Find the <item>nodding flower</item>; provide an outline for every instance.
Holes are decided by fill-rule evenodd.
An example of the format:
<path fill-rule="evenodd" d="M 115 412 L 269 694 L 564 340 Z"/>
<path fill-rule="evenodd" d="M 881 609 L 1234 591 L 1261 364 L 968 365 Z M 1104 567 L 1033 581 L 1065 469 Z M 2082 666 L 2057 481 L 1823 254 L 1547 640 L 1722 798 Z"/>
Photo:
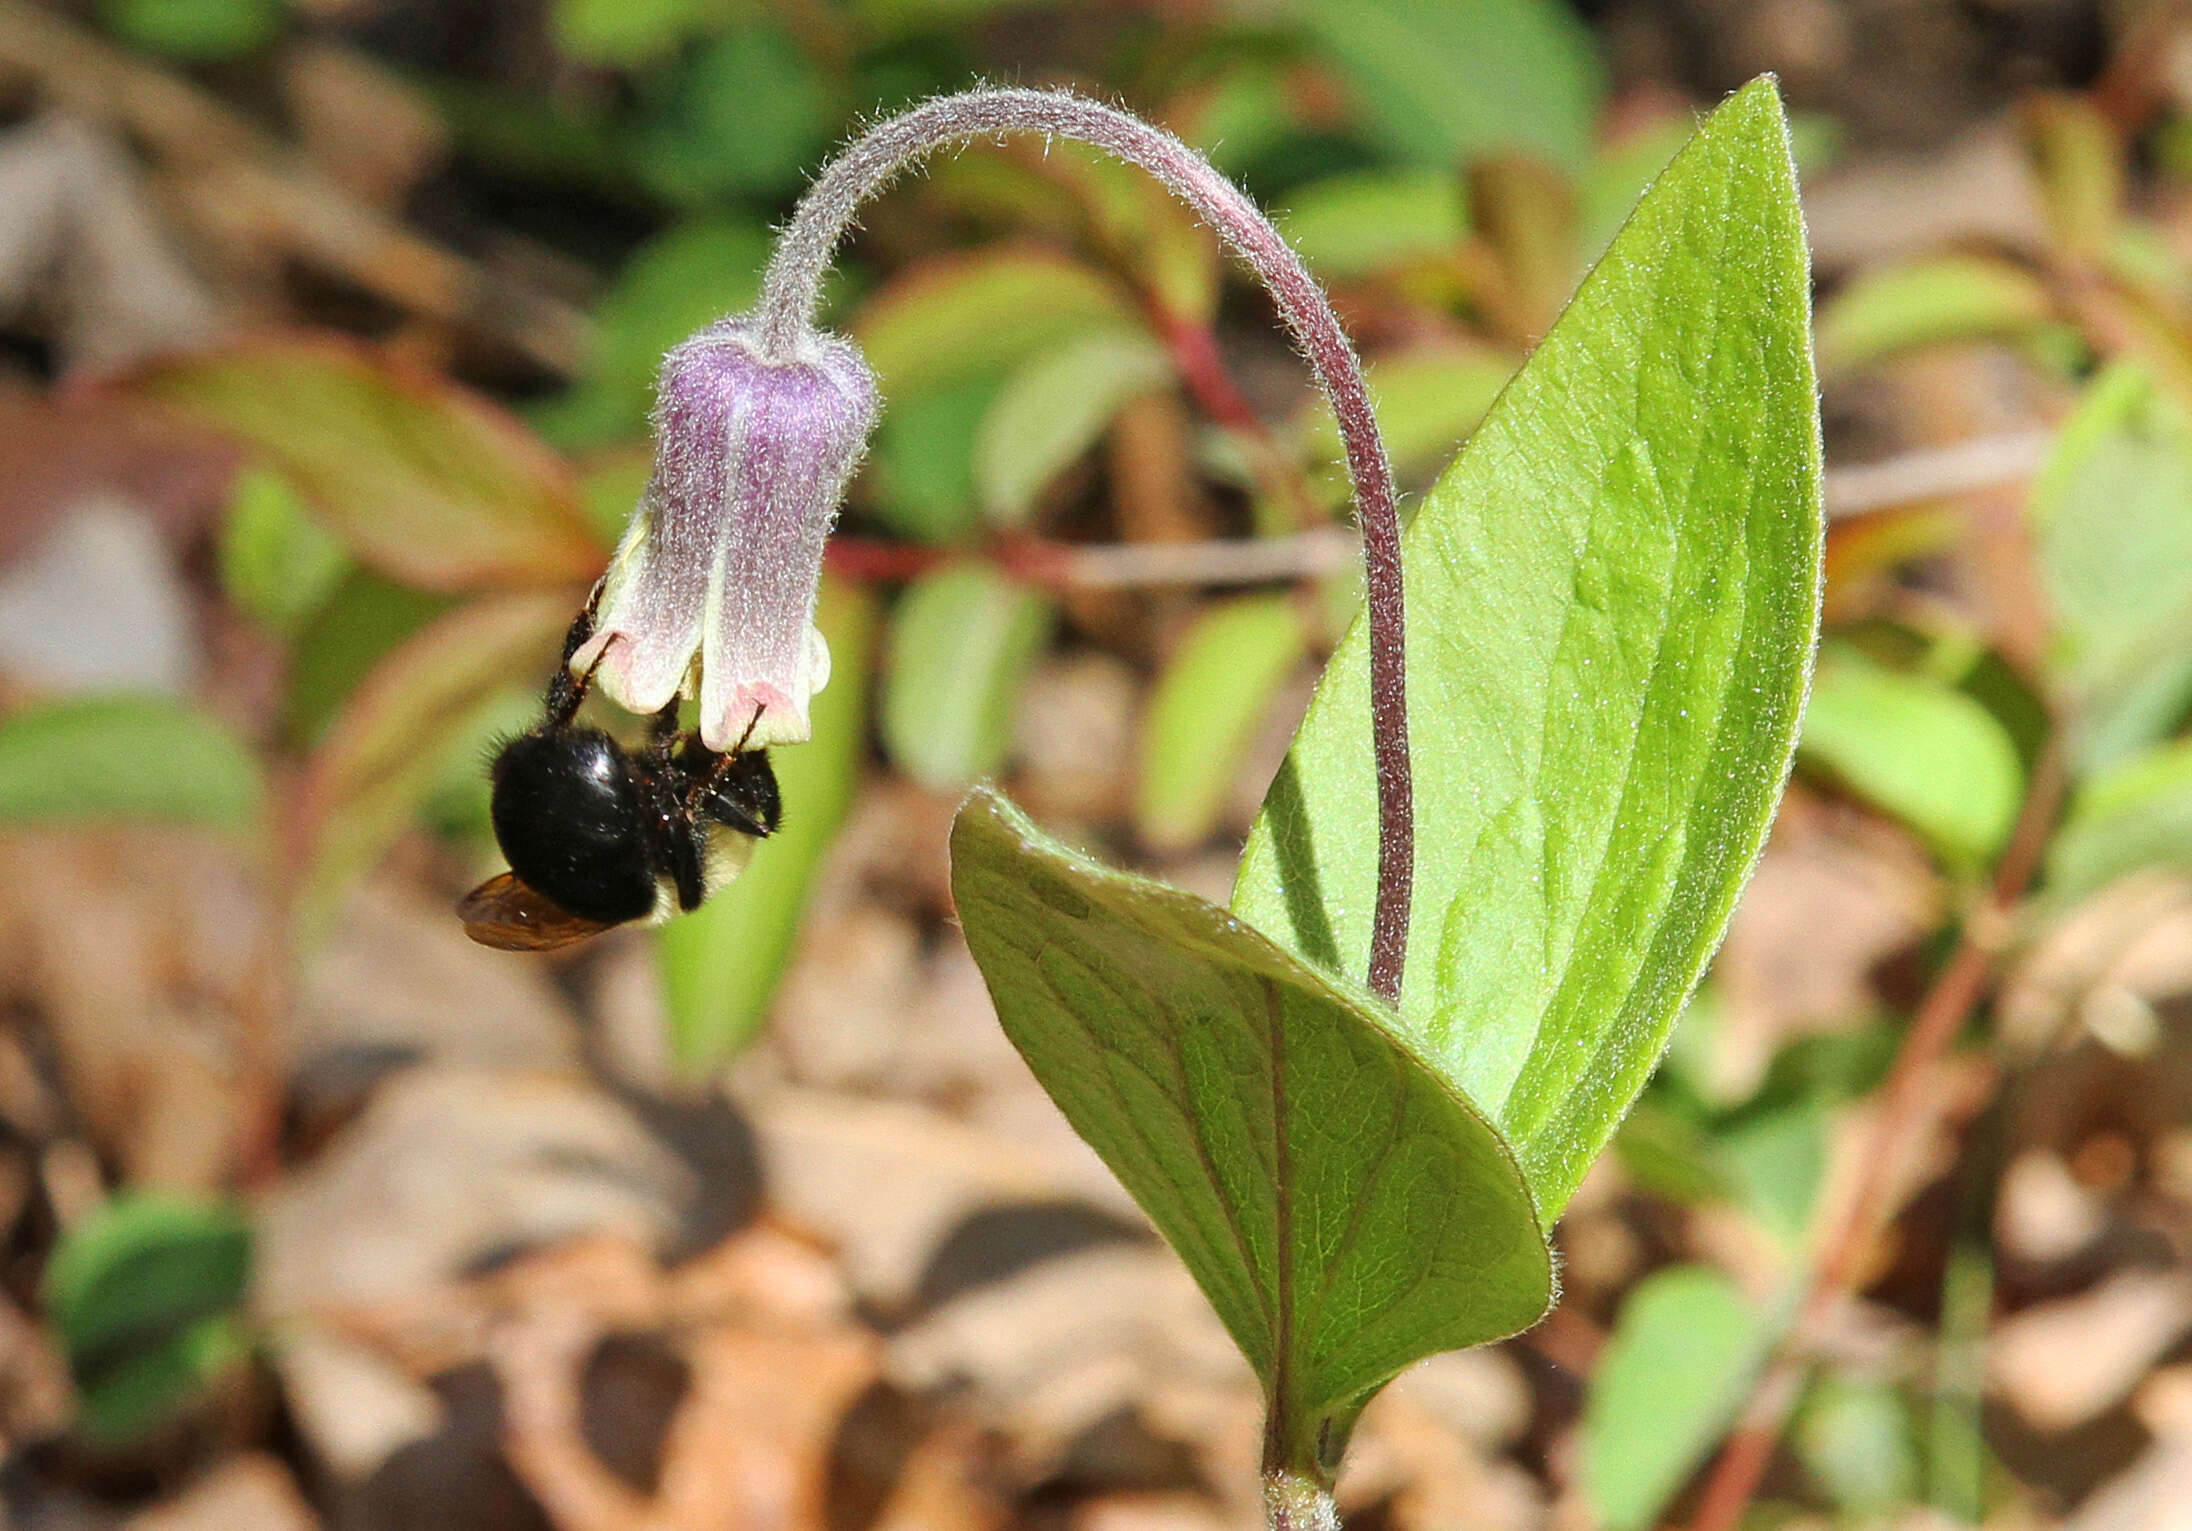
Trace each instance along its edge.
<path fill-rule="evenodd" d="M 654 713 L 681 695 L 699 697 L 698 728 L 705 747 L 722 752 L 806 741 L 811 736 L 809 701 L 830 678 L 830 653 L 813 620 L 824 545 L 849 479 L 862 457 L 878 408 L 874 379 L 855 345 L 804 326 L 785 345 L 768 345 L 755 318 L 740 315 L 717 322 L 671 350 L 662 365 L 653 422 L 657 448 L 653 473 L 602 584 L 594 634 L 571 656 L 571 670 L 592 678 L 619 705 L 637 713 Z"/>

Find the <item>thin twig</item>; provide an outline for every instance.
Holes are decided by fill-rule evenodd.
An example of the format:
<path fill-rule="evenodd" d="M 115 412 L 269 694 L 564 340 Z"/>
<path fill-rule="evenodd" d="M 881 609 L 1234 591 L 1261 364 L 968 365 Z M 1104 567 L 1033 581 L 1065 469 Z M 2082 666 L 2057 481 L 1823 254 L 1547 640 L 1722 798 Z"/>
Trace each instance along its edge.
<path fill-rule="evenodd" d="M 981 551 L 999 569 L 1030 584 L 1061 591 L 1179 586 L 1237 586 L 1296 580 L 1336 573 L 1359 557 L 1359 542 L 1349 530 L 1335 527 L 1270 539 L 1219 539 L 1177 543 L 1069 544 L 1028 537 L 998 539 Z M 856 580 L 895 581 L 914 579 L 963 554 L 959 551 L 839 534 L 825 546 L 825 564 L 836 572 Z"/>
<path fill-rule="evenodd" d="M 1246 446 L 1251 469 L 1264 493 L 1287 505 L 1297 528 L 1308 529 L 1325 523 L 1329 517 L 1311 493 L 1298 465 L 1290 459 L 1267 423 L 1258 415 L 1229 374 L 1210 327 L 1153 303 L 1153 310 L 1177 375 L 1207 416 L 1239 437 Z"/>
<path fill-rule="evenodd" d="M 1934 1086 L 1935 1069 L 1993 984 L 2006 929 L 2040 865 L 2068 785 L 2060 737 L 2051 736 L 2036 763 L 2022 809 L 1986 894 L 1962 925 L 1955 949 L 1921 1001 L 1891 1067 L 1872 1141 L 1832 1234 L 1817 1243 L 1812 1273 L 1796 1319 L 1748 1399 L 1703 1488 L 1691 1531 L 1735 1531 L 1758 1489 L 1800 1391 L 1820 1338 L 1854 1288 L 1890 1212 L 1889 1197 L 1908 1154 L 1940 1118 L 1945 1103 Z"/>
<path fill-rule="evenodd" d="M 2037 471 L 2056 438 L 2053 431 L 2036 428 L 1902 453 L 1877 462 L 1831 468 L 1825 476 L 1825 498 L 1829 518 L 1838 519 L 2025 482 Z"/>

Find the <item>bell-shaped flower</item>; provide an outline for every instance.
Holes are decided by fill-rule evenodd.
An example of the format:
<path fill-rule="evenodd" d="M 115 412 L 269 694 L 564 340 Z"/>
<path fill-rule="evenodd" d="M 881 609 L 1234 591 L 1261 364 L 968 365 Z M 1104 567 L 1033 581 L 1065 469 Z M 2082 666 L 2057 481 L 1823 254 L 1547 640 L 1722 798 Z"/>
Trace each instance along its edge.
<path fill-rule="evenodd" d="M 824 543 L 849 478 L 862 457 L 877 408 L 875 381 L 856 347 L 842 338 L 809 331 L 784 355 L 770 355 L 750 317 L 733 317 L 714 324 L 670 351 L 661 370 L 655 415 L 656 460 L 649 484 L 604 579 L 593 636 L 572 655 L 571 666 L 632 712 L 653 713 L 681 695 L 698 695 L 700 739 L 718 752 L 804 741 L 810 736 L 809 699 L 829 679 L 829 651 L 813 621 Z"/>

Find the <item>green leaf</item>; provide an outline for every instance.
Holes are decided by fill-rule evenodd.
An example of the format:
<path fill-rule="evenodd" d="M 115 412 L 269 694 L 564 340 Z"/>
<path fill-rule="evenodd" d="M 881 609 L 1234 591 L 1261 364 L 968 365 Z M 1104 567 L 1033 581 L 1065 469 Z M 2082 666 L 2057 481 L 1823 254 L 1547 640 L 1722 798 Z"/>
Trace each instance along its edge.
<path fill-rule="evenodd" d="M 1826 1169 L 1828 1121 L 1822 1103 L 1808 1100 L 1748 1115 L 1738 1122 L 1720 1128 L 1713 1143 L 1713 1158 L 1726 1174 L 1743 1207 L 1788 1250 L 1799 1249 L 1812 1231 L 1818 1194 Z"/>
<path fill-rule="evenodd" d="M 1445 170 L 1492 151 L 1520 150 L 1572 171 L 1584 164 L 1606 83 L 1588 31 L 1572 10 L 1557 0 L 1293 0 L 1291 9 L 1348 80 L 1363 120 L 1385 146 L 1415 163 Z"/>
<path fill-rule="evenodd" d="M 886 35 L 945 27 L 966 26 L 1000 12 L 1043 7 L 1049 0 L 853 0 L 853 8 L 865 26 L 878 29 Z"/>
<path fill-rule="evenodd" d="M 1353 172 L 1316 181 L 1292 193 L 1289 206 L 1278 222 L 1289 243 L 1321 279 L 1333 281 L 1361 278 L 1408 263 L 1452 257 L 1468 233 L 1466 202 L 1459 177 L 1447 170 L 1398 168 Z"/>
<path fill-rule="evenodd" d="M 2040 570 L 2056 631 L 2049 665 L 2052 688 L 2069 712 L 2075 758 L 2082 769 L 2097 770 L 2169 735 L 2192 700 L 2192 591 L 2182 574 L 2192 563 L 2192 415 L 2140 370 L 2119 364 L 2097 379 L 2063 430 L 2027 501 L 2037 526 Z"/>
<path fill-rule="evenodd" d="M 2056 247 L 2068 256 L 2089 260 L 2107 249 L 2123 215 L 2127 177 L 2123 136 L 2096 102 L 2065 92 L 2036 93 L 2024 103 L 2022 119 L 2028 153 Z"/>
<path fill-rule="evenodd" d="M 1890 1511 L 1913 1500 L 1920 1480 L 1914 1421 L 1908 1406 L 1894 1389 L 1875 1383 L 1856 1382 L 1827 1375 L 1812 1388 L 1793 1424 L 1791 1439 L 1806 1471 L 1842 1509 L 1866 1516 Z"/>
<path fill-rule="evenodd" d="M 134 47 L 185 63 L 212 63 L 236 58 L 269 44 L 281 31 L 285 17 L 281 0 L 101 0 L 99 11 L 101 22 L 116 36 Z"/>
<path fill-rule="evenodd" d="M 249 617 L 291 638 L 336 589 L 351 565 L 340 543 L 313 519 L 308 506 L 281 474 L 253 467 L 242 472 L 234 483 L 219 535 L 218 560 L 222 585 L 230 600 Z"/>
<path fill-rule="evenodd" d="M 1010 376 L 983 419 L 975 444 L 974 469 L 981 507 L 992 521 L 1009 527 L 1025 523 L 1048 482 L 1099 441 L 1116 413 L 1133 399 L 1165 386 L 1173 374 L 1168 356 L 1152 338 L 1135 331 L 1098 331 L 1076 338 L 1031 359 Z"/>
<path fill-rule="evenodd" d="M 1583 1482 L 1605 1531 L 1645 1531 L 1725 1431 L 1765 1355 L 1769 1327 L 1746 1305 L 1723 1274 L 1705 1267 L 1681 1266 L 1654 1273 L 1630 1293 L 1589 1381 L 1583 1421 Z"/>
<path fill-rule="evenodd" d="M 996 377 L 1027 358 L 1090 330 L 1142 329 L 1129 297 L 1115 281 L 1066 255 L 1009 247 L 933 258 L 899 275 L 864 304 L 851 328 L 887 399 L 898 401 L 980 377 Z"/>
<path fill-rule="evenodd" d="M 600 65 L 629 68 L 650 63 L 671 53 L 684 38 L 703 27 L 716 8 L 715 0 L 554 0 L 549 12 L 550 30 L 558 50 L 571 59 Z"/>
<path fill-rule="evenodd" d="M 303 624 L 291 649 L 284 726 L 289 742 L 308 746 L 320 738 L 352 692 L 390 650 L 454 606 L 451 598 L 417 590 L 364 570 L 353 570 Z"/>
<path fill-rule="evenodd" d="M 1515 1149 L 1548 1220 L 1558 1213 L 1649 1074 L 1759 852 L 1790 761 L 1817 621 L 1820 544 L 1818 417 L 1807 333 L 1809 276 L 1782 113 L 1770 82 L 1755 82 L 1715 113 L 1654 186 L 1563 316 L 1417 513 L 1405 537 L 1417 864 L 1401 1023 L 1418 1048 L 1497 1123 Z M 1377 821 L 1365 633 L 1359 620 L 1334 657 L 1246 848 L 1233 905 L 1242 917 L 1328 970 L 1363 972 L 1376 893 Z"/>
<path fill-rule="evenodd" d="M 2042 279 L 2023 267 L 1991 257 L 1958 255 L 1932 258 L 1871 270 L 1853 280 L 1824 305 L 1819 318 L 1818 351 L 1821 369 L 1831 375 L 1845 373 L 1913 349 L 1952 342 L 2012 338 L 2029 333 L 2048 319 L 2054 307 Z"/>
<path fill-rule="evenodd" d="M 638 169 L 653 189 L 671 199 L 696 204 L 728 193 L 775 194 L 796 187 L 803 171 L 819 163 L 840 120 L 832 83 L 789 33 L 773 25 L 747 23 L 707 45 L 688 62 L 666 100 L 637 135 Z"/>
<path fill-rule="evenodd" d="M 512 676 L 538 675 L 543 683 L 553 668 L 562 637 L 584 596 L 579 591 L 487 595 L 439 617 L 388 653 L 348 698 L 309 761 L 300 790 L 300 841 L 304 848 L 304 874 L 296 905 L 300 938 L 308 942 L 324 929 L 353 880 L 371 868 L 440 781 L 457 751 L 476 749 L 480 718 L 496 711 Z"/>
<path fill-rule="evenodd" d="M 1048 600 L 984 564 L 966 563 L 926 575 L 907 588 L 893 612 L 882 680 L 881 725 L 883 740 L 895 763 L 914 780 L 937 791 L 955 792 L 997 769 L 1008 751 L 1020 687 L 1049 634 L 1053 614 Z"/>
<path fill-rule="evenodd" d="M 2086 897 L 2122 877 L 2150 868 L 2192 869 L 2192 740 L 2152 749 L 2097 776 L 2081 787 L 2048 849 L 2047 892 L 2051 901 L 2071 902 Z"/>
<path fill-rule="evenodd" d="M 875 516 L 900 534 L 934 545 L 962 541 L 980 525 L 975 466 L 976 445 L 983 421 L 1005 383 L 1001 376 L 980 376 L 892 403 L 882 416 L 872 444 L 868 466 L 855 488 Z"/>
<path fill-rule="evenodd" d="M 1307 654 L 1308 642 L 1299 609 L 1291 595 L 1247 596 L 1207 607 L 1181 639 L 1153 690 L 1143 730 L 1135 818 L 1142 839 L 1159 848 L 1184 848 L 1201 842 L 1213 832 L 1236 785 L 1242 761 L 1278 690 Z"/>
<path fill-rule="evenodd" d="M 783 828 L 754 849 L 753 859 L 731 886 L 713 895 L 701 909 L 664 925 L 658 933 L 658 960 L 675 1055 L 680 1069 L 695 1078 L 713 1074 L 749 1041 L 762 1022 L 797 935 L 816 868 L 848 812 L 865 754 L 867 682 L 879 619 L 873 599 L 857 588 L 825 579 L 816 618 L 834 656 L 832 682 L 812 700 L 813 737 L 805 744 L 771 754 L 785 808 Z"/>
<path fill-rule="evenodd" d="M 596 576 L 607 554 L 585 522 L 568 468 L 515 420 L 457 385 L 397 363 L 359 344 L 317 340 L 252 343 L 154 364 L 120 386 L 249 444 L 305 496 L 339 540 L 363 562 L 397 579 L 430 590 L 584 581 Z"/>
<path fill-rule="evenodd" d="M 42 1306 L 83 1396 L 85 1426 L 101 1440 L 127 1439 L 156 1424 L 244 1351 L 239 1310 L 249 1278 L 252 1233 L 242 1210 L 226 1202 L 192 1200 L 155 1192 L 120 1196 L 65 1231 L 46 1267 L 41 1286 Z"/>
<path fill-rule="evenodd" d="M 254 824 L 262 802 L 263 782 L 256 758 L 227 729 L 203 713 L 170 699 L 116 694 L 58 701 L 21 708 L 0 720 L 0 825 L 175 820 L 246 830 Z"/>
<path fill-rule="evenodd" d="M 759 274 L 770 248 L 766 230 L 754 219 L 715 215 L 681 223 L 639 249 L 620 271 L 595 310 L 595 347 L 585 378 L 573 391 L 542 406 L 532 416 L 541 429 L 565 447 L 594 445 L 643 436 L 660 365 L 668 349 L 722 315 L 749 307 L 759 291 Z"/>
<path fill-rule="evenodd" d="M 1971 697 L 1925 674 L 1896 671 L 1847 651 L 1820 662 L 1804 726 L 1800 759 L 1833 775 L 1859 795 L 1916 830 L 1952 866 L 1967 873 L 1983 870 L 2007 840 L 2023 798 L 2024 774 L 2014 744 L 1996 718 Z"/>
<path fill-rule="evenodd" d="M 954 901 L 1007 1033 L 1075 1129 L 1094 1146 L 1181 1256 L 1263 1381 L 1282 1466 L 1315 1471 L 1320 1427 L 1331 1424 L 1326 1461 L 1335 1460 L 1357 1410 L 1378 1387 L 1419 1357 L 1512 1334 L 1539 1318 L 1552 1296 L 1549 1254 L 1526 1188 L 1496 1132 L 1414 1052 L 1376 1001 L 1347 982 L 1317 972 L 1211 903 L 1158 883 L 1107 870 L 1056 845 L 995 794 L 979 790 L 961 811 L 951 839 Z"/>

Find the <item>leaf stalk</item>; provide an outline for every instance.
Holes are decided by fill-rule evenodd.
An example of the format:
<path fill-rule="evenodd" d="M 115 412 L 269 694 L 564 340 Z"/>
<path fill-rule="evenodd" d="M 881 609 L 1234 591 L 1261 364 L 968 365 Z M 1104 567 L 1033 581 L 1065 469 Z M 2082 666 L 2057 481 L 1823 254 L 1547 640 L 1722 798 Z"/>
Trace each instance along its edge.
<path fill-rule="evenodd" d="M 1363 544 L 1370 656 L 1371 710 L 1379 810 L 1379 870 L 1367 975 L 1371 989 L 1389 1002 L 1398 1003 L 1408 938 L 1414 867 L 1413 800 L 1406 699 L 1404 601 L 1397 498 L 1392 472 L 1354 347 L 1322 290 L 1270 221 L 1240 189 L 1174 135 L 1125 112 L 1066 92 L 988 87 L 931 100 L 873 126 L 841 151 L 812 182 L 783 231 L 766 271 L 757 312 L 764 346 L 787 352 L 812 331 L 822 280 L 861 204 L 934 150 L 1026 131 L 1087 143 L 1147 171 L 1207 222 L 1262 282 L 1332 408 L 1341 435 Z"/>

